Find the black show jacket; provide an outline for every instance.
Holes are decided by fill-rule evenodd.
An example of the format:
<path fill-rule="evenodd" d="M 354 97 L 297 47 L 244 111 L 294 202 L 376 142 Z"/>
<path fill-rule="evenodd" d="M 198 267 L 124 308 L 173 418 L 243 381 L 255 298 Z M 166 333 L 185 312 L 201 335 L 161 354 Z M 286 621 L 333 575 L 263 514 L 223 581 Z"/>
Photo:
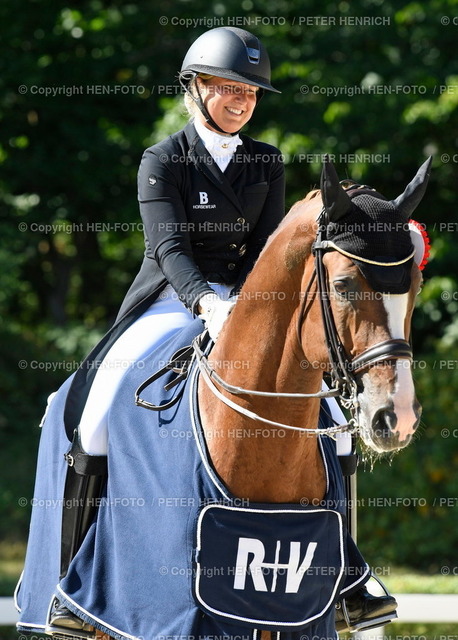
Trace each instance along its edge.
<path fill-rule="evenodd" d="M 144 225 L 146 250 L 141 268 L 126 296 L 118 316 L 122 317 L 139 303 L 152 302 L 169 282 L 183 303 L 194 313 L 199 298 L 212 290 L 206 282 L 225 283 L 240 288 L 269 236 L 284 216 L 284 167 L 279 149 L 241 134 L 241 142 L 224 173 L 219 169 L 198 135 L 194 126 L 191 122 L 181 131 L 144 151 L 138 174 L 138 196 L 142 220 Z"/>
<path fill-rule="evenodd" d="M 188 124 L 184 129 L 144 152 L 138 175 L 138 194 L 145 231 L 145 255 L 139 272 L 126 295 L 114 325 L 93 349 L 76 372 L 68 393 L 64 415 L 65 429 L 70 440 L 77 426 L 96 371 L 114 342 L 154 301 L 167 284 L 171 284 L 185 305 L 194 313 L 200 296 L 212 291 L 207 281 L 230 284 L 237 290 L 242 284 L 268 238 L 284 216 L 284 169 L 280 152 L 274 147 L 242 135 L 242 141 L 225 172 L 221 172 L 206 149 L 192 124 Z"/>

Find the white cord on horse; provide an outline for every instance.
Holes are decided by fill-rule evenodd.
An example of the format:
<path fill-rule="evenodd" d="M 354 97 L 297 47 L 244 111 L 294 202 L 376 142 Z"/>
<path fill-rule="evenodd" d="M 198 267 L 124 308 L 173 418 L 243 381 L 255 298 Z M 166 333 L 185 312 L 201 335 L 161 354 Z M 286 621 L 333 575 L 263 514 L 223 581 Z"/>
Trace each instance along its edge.
<path fill-rule="evenodd" d="M 301 427 L 289 425 L 264 418 L 256 413 L 242 407 L 222 394 L 212 381 L 202 360 L 202 352 L 196 352 L 196 359 L 200 372 L 212 393 L 221 401 L 237 412 L 253 420 L 258 421 L 274 426 L 290 430 L 317 435 L 331 435 L 346 431 L 351 432 L 355 431 L 355 426 L 349 423 L 343 425 L 339 425 L 322 429 Z M 335 390 L 330 390 L 330 392 L 319 392 L 315 394 L 287 394 L 271 392 L 256 392 L 257 395 L 265 395 L 278 397 L 283 396 L 289 397 L 293 396 L 312 397 L 326 397 L 333 396 Z M 243 393 L 251 394 L 250 390 L 243 390 Z"/>

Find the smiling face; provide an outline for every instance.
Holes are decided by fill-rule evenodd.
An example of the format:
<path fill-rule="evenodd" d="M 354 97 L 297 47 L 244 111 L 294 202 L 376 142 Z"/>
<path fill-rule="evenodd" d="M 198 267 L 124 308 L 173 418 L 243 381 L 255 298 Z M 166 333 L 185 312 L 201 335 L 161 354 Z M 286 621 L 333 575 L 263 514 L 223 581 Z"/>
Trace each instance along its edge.
<path fill-rule="evenodd" d="M 198 79 L 199 89 L 201 93 L 204 104 L 213 120 L 225 131 L 230 134 L 236 133 L 249 121 L 253 113 L 257 100 L 256 95 L 258 88 L 248 84 L 237 82 L 216 77 L 212 77 L 206 80 Z M 203 116 L 199 115 L 206 127 L 214 130 L 208 123 L 204 121 Z"/>

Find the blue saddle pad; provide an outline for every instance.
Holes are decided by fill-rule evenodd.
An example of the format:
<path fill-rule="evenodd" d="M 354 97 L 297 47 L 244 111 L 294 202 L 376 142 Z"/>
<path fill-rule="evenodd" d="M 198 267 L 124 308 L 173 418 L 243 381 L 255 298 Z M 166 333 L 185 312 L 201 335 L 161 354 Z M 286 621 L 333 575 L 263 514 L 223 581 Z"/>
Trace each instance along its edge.
<path fill-rule="evenodd" d="M 247 506 L 225 488 L 208 457 L 197 404 L 197 372 L 194 366 L 178 403 L 157 413 L 135 405 L 135 392 L 145 379 L 164 365 L 175 351 L 187 345 L 203 326 L 199 320 L 127 371 L 109 413 L 108 480 L 95 518 L 64 579 L 59 578 L 61 529 L 66 465 L 63 455 L 70 446 L 61 420 L 70 381 L 64 384 L 52 402 L 43 427 L 37 471 L 34 506 L 23 578 L 16 597 L 21 610 L 19 631 L 43 631 L 55 594 L 75 614 L 117 640 L 162 640 L 166 638 L 256 640 L 260 630 L 259 619 L 268 617 L 268 626 L 282 633 L 281 640 L 303 640 L 335 637 L 333 606 L 334 597 L 367 578 L 368 569 L 349 537 L 338 513 L 344 511 L 344 487 L 333 440 L 318 435 L 328 486 L 324 508 L 311 509 L 297 505 L 267 506 L 250 504 L 247 512 L 233 508 Z M 177 376 L 172 371 L 144 390 L 145 399 L 160 405 L 168 402 L 178 389 L 164 390 L 164 385 Z M 322 575 L 312 587 L 310 571 L 328 564 L 335 573 L 330 580 Z M 212 566 L 226 572 L 212 594 Z M 342 537 L 344 549 L 346 581 L 340 589 Z M 250 575 L 235 575 L 246 564 Z M 318 583 L 323 592 L 311 594 Z M 267 574 L 256 576 L 258 568 Z"/>
<path fill-rule="evenodd" d="M 326 614 L 336 602 L 344 576 L 345 559 L 344 536 L 344 519 L 338 512 L 324 509 L 296 507 L 292 505 L 261 505 L 241 507 L 225 505 L 208 505 L 199 514 L 197 529 L 196 566 L 194 589 L 196 601 L 203 610 L 214 617 L 252 627 L 256 626 L 273 631 L 289 631 L 302 628 Z"/>

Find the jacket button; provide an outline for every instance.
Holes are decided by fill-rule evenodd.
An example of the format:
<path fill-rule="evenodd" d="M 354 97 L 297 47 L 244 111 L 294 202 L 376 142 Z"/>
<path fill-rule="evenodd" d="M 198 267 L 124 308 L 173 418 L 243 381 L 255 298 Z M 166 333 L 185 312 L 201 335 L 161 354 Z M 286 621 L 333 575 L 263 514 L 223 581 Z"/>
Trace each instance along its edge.
<path fill-rule="evenodd" d="M 229 245 L 229 249 L 233 250 L 237 249 L 237 245 L 232 243 L 232 244 Z"/>
<path fill-rule="evenodd" d="M 245 218 L 241 217 L 240 216 L 237 220 L 238 223 L 243 224 L 246 222 Z"/>
<path fill-rule="evenodd" d="M 228 265 L 228 269 L 232 271 L 233 270 L 234 270 L 236 266 L 235 263 L 229 263 Z"/>

